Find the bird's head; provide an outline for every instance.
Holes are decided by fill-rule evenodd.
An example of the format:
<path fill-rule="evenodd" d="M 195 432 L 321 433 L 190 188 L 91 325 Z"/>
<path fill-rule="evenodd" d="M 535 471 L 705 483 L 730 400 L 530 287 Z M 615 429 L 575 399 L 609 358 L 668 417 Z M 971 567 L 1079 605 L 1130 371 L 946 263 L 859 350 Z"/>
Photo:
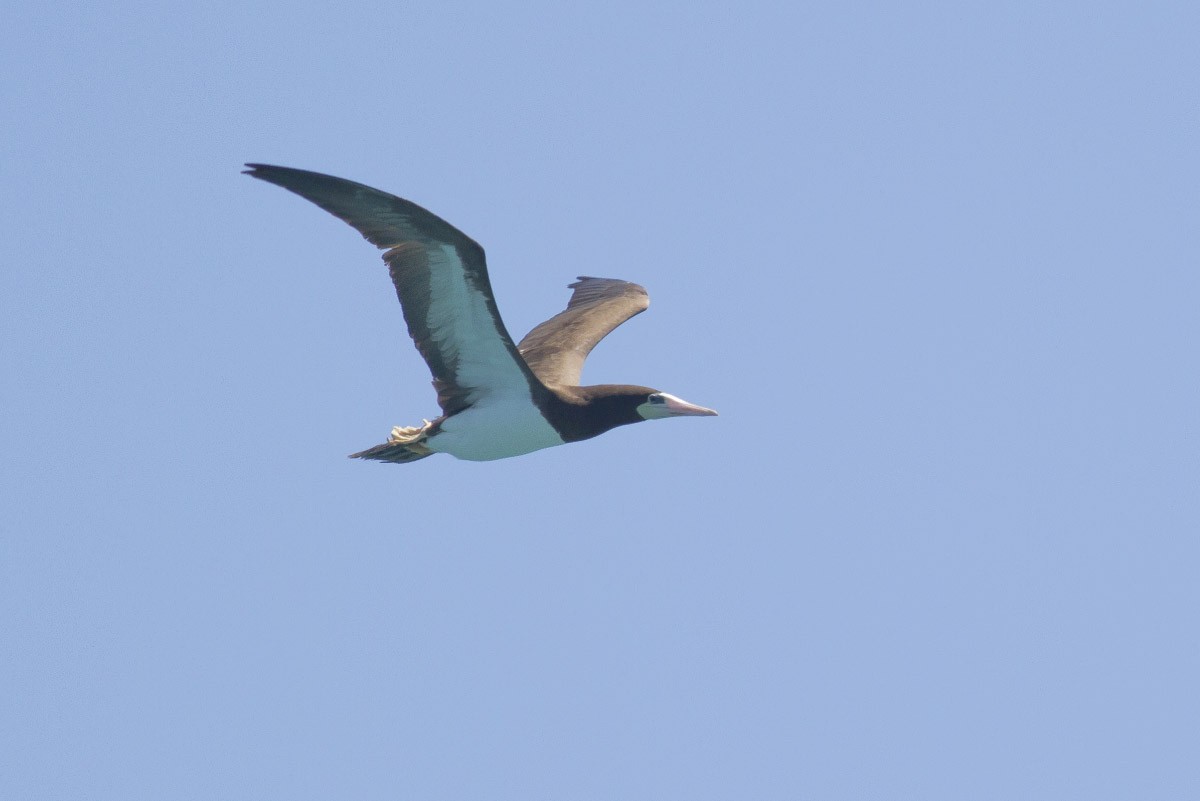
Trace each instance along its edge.
<path fill-rule="evenodd" d="M 718 414 L 715 410 L 692 404 L 668 393 L 656 391 L 649 391 L 636 409 L 642 419 L 649 420 L 681 416 L 714 416 Z"/>

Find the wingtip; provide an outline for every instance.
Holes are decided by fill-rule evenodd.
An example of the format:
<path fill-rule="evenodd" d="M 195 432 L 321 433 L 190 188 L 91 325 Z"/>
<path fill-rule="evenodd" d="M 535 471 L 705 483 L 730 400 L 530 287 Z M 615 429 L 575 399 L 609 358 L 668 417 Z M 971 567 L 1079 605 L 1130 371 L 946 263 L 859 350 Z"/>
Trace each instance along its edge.
<path fill-rule="evenodd" d="M 303 170 L 275 165 L 251 162 L 244 165 L 247 169 L 241 172 L 245 175 L 294 190 L 290 184 L 313 174 Z"/>

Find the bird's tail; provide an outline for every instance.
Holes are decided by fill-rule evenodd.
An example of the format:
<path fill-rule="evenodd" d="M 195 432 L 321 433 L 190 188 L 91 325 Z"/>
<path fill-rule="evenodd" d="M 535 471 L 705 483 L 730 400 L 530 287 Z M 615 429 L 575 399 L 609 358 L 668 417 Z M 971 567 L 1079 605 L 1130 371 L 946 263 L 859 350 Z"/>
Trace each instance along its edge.
<path fill-rule="evenodd" d="M 396 463 L 409 463 L 429 456 L 434 453 L 424 442 L 428 437 L 435 424 L 425 420 L 421 427 L 394 427 L 387 442 L 350 455 L 350 457 Z"/>

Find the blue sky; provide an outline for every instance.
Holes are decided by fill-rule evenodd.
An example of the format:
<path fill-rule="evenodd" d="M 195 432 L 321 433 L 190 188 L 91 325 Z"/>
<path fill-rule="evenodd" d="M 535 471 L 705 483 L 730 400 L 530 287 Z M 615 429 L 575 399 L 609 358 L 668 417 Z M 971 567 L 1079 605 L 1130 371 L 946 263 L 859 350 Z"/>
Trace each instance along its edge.
<path fill-rule="evenodd" d="M 1197 589 L 1200 458 L 1200 281 L 1197 11 L 1192 3 L 595 4 L 355 3 L 13 6 L 0 33 L 0 179 L 7 283 L 0 297 L 2 448 L 0 797 L 48 799 L 1180 799 L 1200 796 Z M 347 227 L 298 198 L 238 174 L 248 160 L 339 174 L 413 199 L 484 244 L 499 304 L 516 336 L 562 308 L 575 275 L 619 276 L 647 286 L 654 304 L 596 349 L 584 380 L 649 384 L 721 411 L 721 417 L 634 425 L 585 443 L 481 465 L 439 456 L 401 467 L 345 459 L 437 409 L 377 252 Z"/>

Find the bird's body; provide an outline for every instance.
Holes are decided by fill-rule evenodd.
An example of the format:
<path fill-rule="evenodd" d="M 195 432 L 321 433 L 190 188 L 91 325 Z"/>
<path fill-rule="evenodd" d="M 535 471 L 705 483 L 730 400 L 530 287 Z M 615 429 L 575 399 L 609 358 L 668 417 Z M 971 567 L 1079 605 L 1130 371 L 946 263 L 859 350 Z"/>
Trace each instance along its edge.
<path fill-rule="evenodd" d="M 517 346 L 507 333 L 492 294 L 482 248 L 453 226 L 413 203 L 355 182 L 307 171 L 249 163 L 247 173 L 299 194 L 355 227 L 384 253 L 412 338 L 432 373 L 443 415 L 418 427 L 395 428 L 387 442 L 351 456 L 403 464 L 440 452 L 476 462 L 516 456 L 556 445 L 587 439 L 621 425 L 660 417 L 717 414 L 647 387 L 627 385 L 578 386 L 584 360 L 595 344 L 613 329 L 648 306 L 648 297 L 643 287 L 621 280 L 583 277 L 570 286 L 574 291 L 566 310 L 536 327 Z"/>
<path fill-rule="evenodd" d="M 527 398 L 513 398 L 481 403 L 443 420 L 435 433 L 425 442 L 431 451 L 447 453 L 462 459 L 474 461 L 487 461 L 519 455 L 565 443 L 562 436 Z"/>

